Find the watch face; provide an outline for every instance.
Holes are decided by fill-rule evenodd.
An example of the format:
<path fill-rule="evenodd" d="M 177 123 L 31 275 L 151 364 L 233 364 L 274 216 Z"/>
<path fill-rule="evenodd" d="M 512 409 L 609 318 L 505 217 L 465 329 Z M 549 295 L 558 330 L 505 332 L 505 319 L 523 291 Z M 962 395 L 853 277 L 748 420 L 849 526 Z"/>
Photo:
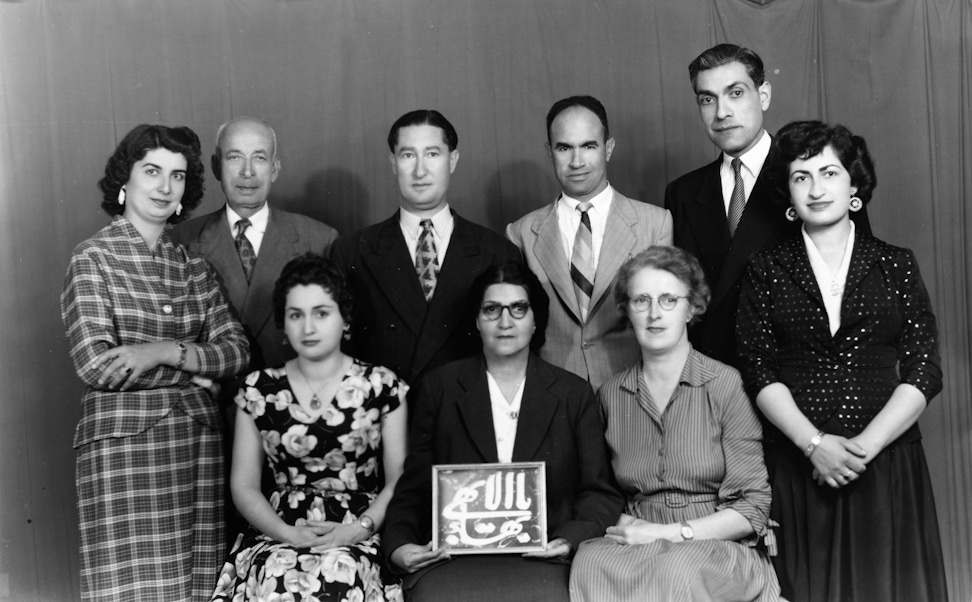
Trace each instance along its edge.
<path fill-rule="evenodd" d="M 688 540 L 694 538 L 694 531 L 691 527 L 687 525 L 683 525 L 681 528 L 681 535 L 684 539 Z"/>
<path fill-rule="evenodd" d="M 360 519 L 359 522 L 362 526 L 370 531 L 374 528 L 374 520 L 369 517 L 365 516 Z"/>

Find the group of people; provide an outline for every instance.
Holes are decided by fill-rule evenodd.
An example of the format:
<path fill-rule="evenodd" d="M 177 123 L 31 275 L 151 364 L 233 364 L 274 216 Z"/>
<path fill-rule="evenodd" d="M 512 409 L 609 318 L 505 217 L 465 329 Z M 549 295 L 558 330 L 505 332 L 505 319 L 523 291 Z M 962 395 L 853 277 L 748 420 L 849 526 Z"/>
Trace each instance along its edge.
<path fill-rule="evenodd" d="M 189 128 L 139 125 L 119 143 L 99 184 L 111 223 L 75 249 L 60 302 L 74 366 L 86 386 L 76 438 L 82 596 L 92 600 L 780 600 L 945 600 L 947 596 L 935 506 L 916 419 L 942 386 L 936 322 L 912 252 L 872 238 L 865 208 L 877 181 L 865 141 L 844 128 L 813 121 L 792 122 L 771 137 L 762 126 L 772 95 L 757 53 L 722 43 L 692 61 L 688 70 L 706 134 L 721 151 L 719 159 L 668 184 L 664 209 L 625 197 L 608 183 L 607 167 L 615 148 L 604 106 L 588 95 L 555 102 L 547 116 L 547 151 L 562 192 L 552 202 L 508 225 L 505 237 L 459 216 L 447 203 L 448 183 L 458 164 L 458 134 L 445 117 L 433 110 L 407 112 L 389 128 L 389 159 L 400 190 L 400 210 L 383 222 L 339 237 L 332 227 L 272 206 L 267 199 L 281 169 L 275 132 L 260 119 L 241 116 L 219 127 L 211 163 L 227 204 L 210 215 L 186 220 L 204 195 L 200 140 Z M 448 546 L 432 546 L 432 467 L 437 464 L 545 462 L 547 546 L 526 554 L 451 555 Z"/>

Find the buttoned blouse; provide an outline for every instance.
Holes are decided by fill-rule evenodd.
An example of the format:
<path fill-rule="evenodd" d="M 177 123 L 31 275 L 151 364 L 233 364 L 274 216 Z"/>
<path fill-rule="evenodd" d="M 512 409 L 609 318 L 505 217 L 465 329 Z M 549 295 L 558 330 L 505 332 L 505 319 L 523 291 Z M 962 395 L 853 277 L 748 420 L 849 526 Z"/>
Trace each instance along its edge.
<path fill-rule="evenodd" d="M 673 492 L 691 495 L 716 494 L 716 510 L 731 508 L 749 520 L 758 536 L 765 532 L 770 507 L 771 493 L 762 453 L 762 432 L 759 420 L 743 389 L 738 371 L 692 349 L 682 370 L 678 385 L 663 412 L 659 414 L 642 379 L 640 363 L 614 376 L 599 389 L 598 396 L 606 422 L 605 437 L 611 451 L 612 463 L 618 483 L 628 498 Z"/>
<path fill-rule="evenodd" d="M 131 389 L 120 391 L 97 385 L 103 368 L 92 360 L 102 352 L 116 347 L 170 340 L 192 343 L 198 358 L 198 376 L 213 378 L 230 377 L 246 368 L 249 359 L 248 344 L 240 323 L 232 316 L 206 260 L 188 257 L 185 248 L 172 242 L 168 226 L 158 240 L 154 254 L 131 223 L 122 216 L 115 216 L 112 223 L 78 246 L 72 255 L 61 297 L 61 309 L 75 369 L 86 388 L 82 398 L 81 417 L 75 437 L 75 448 L 103 438 L 131 436 L 147 430 L 176 406 L 197 421 L 217 429 L 222 427 L 218 409 L 208 390 L 193 382 L 191 373 L 162 364 L 135 377 Z"/>
<path fill-rule="evenodd" d="M 903 382 L 915 386 L 929 402 L 943 387 L 937 340 L 936 320 L 913 253 L 907 249 L 894 247 L 858 230 L 855 240 L 840 307 L 840 327 L 831 336 L 827 314 L 802 238 L 798 235 L 756 255 L 750 264 L 743 286 L 737 322 L 737 339 L 747 393 L 754 398 L 765 386 L 779 382 L 788 386 L 800 411 L 818 428 L 832 418 L 853 432 L 861 432 L 885 405 L 896 387 Z M 783 435 L 774 429 L 767 429 L 767 440 L 782 440 Z"/>

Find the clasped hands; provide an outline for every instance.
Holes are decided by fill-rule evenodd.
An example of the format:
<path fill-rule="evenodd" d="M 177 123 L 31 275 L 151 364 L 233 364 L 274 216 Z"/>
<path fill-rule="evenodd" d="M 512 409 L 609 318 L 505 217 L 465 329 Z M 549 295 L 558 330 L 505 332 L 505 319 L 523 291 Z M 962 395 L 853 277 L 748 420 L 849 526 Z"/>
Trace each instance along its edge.
<path fill-rule="evenodd" d="M 178 358 L 178 350 L 173 341 L 160 341 L 158 342 L 130 345 L 122 345 L 102 352 L 92 360 L 93 365 L 98 366 L 104 365 L 97 386 L 124 391 L 132 386 L 137 378 L 143 373 L 171 360 L 174 352 Z"/>
<path fill-rule="evenodd" d="M 390 558 L 393 563 L 410 574 L 435 563 L 450 559 L 449 549 L 444 547 L 433 551 L 431 542 L 424 545 L 412 544 L 405 544 L 395 549 Z M 560 558 L 567 558 L 571 550 L 570 543 L 563 538 L 557 538 L 548 542 L 545 550 L 523 554 L 523 557 L 547 559 Z"/>
<path fill-rule="evenodd" d="M 856 480 L 866 469 L 866 465 L 873 457 L 865 448 L 857 442 L 858 438 L 850 439 L 837 435 L 825 434 L 818 445 L 814 449 L 809 457 L 813 467 L 812 476 L 820 486 L 826 484 L 835 489 L 845 486 Z"/>
<path fill-rule="evenodd" d="M 659 540 L 680 541 L 679 525 L 662 524 L 654 523 L 628 515 L 622 515 L 618 525 L 606 528 L 605 538 L 620 544 L 631 545 L 647 544 Z"/>
<path fill-rule="evenodd" d="M 290 527 L 286 543 L 299 548 L 310 548 L 315 552 L 320 552 L 328 549 L 355 544 L 370 537 L 372 533 L 358 522 L 348 523 L 340 523 L 332 521 L 326 521 L 306 520 L 297 525 Z"/>

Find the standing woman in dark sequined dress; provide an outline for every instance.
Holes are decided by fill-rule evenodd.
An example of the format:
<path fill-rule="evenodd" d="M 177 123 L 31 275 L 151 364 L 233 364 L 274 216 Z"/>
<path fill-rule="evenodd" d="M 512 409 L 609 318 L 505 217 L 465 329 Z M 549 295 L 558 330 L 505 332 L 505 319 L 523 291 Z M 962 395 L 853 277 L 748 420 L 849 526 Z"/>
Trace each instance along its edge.
<path fill-rule="evenodd" d="M 856 231 L 849 215 L 869 200 L 876 181 L 865 141 L 845 128 L 814 122 L 791 122 L 774 137 L 770 168 L 789 219 L 803 221 L 802 234 L 754 256 L 744 283 L 736 328 L 746 389 L 768 421 L 765 455 L 773 491 L 772 517 L 780 523 L 780 553 L 774 560 L 784 595 L 790 602 L 864 600 L 937 602 L 948 599 L 935 507 L 917 419 L 942 386 L 936 320 L 913 253 Z"/>

